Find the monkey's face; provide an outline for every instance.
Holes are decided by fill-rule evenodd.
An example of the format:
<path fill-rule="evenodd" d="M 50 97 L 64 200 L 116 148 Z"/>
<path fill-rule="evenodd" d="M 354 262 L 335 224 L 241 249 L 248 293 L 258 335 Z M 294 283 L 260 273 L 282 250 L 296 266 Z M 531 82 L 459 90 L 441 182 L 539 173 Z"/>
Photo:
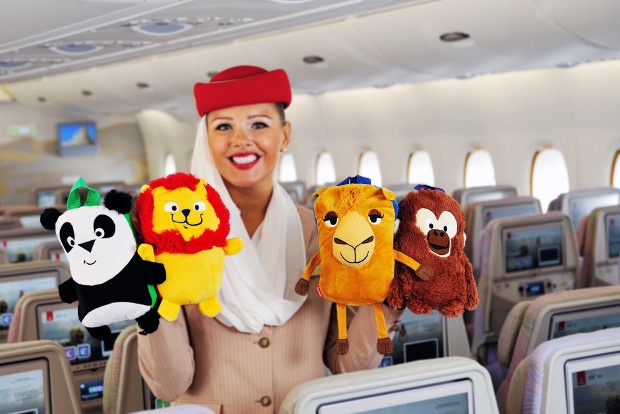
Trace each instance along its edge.
<path fill-rule="evenodd" d="M 457 234 L 457 221 L 453 214 L 449 211 L 442 211 L 438 218 L 430 209 L 422 208 L 416 212 L 416 225 L 426 237 L 429 247 L 431 252 L 440 257 L 446 257 L 450 256 L 452 239 Z"/>

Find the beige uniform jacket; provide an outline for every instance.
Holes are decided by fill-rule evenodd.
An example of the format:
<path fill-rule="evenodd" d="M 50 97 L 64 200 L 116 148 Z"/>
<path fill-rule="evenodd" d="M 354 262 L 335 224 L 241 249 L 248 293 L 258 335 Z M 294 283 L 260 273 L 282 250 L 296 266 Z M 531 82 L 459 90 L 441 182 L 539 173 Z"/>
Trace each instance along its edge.
<path fill-rule="evenodd" d="M 143 377 L 153 393 L 160 398 L 178 404 L 201 404 L 213 409 L 216 413 L 231 414 L 276 413 L 286 394 L 296 385 L 326 375 L 325 366 L 335 373 L 377 368 L 382 357 L 376 350 L 377 336 L 372 305 L 348 309 L 349 324 L 348 337 L 350 348 L 345 356 L 336 355 L 337 326 L 335 308 L 332 303 L 319 297 L 315 287 L 320 278 L 312 276 L 307 300 L 292 318 L 281 326 L 265 326 L 259 334 L 242 333 L 200 313 L 197 305 L 183 306 L 177 321 L 167 322 L 162 318 L 157 332 L 146 336 L 138 335 L 139 366 Z M 318 241 L 313 214 L 308 208 L 298 207 L 302 225 L 308 261 L 318 250 Z M 384 306 L 388 328 L 394 325 L 403 313 Z"/>

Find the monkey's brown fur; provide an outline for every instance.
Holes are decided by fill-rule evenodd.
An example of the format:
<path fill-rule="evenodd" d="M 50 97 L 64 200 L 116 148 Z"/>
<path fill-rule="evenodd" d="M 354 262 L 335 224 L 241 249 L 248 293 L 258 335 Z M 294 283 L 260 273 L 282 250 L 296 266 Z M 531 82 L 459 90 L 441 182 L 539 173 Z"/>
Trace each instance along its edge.
<path fill-rule="evenodd" d="M 400 223 L 394 239 L 394 249 L 400 251 L 433 269 L 433 277 L 429 280 L 423 280 L 409 267 L 396 263 L 394 281 L 387 299 L 389 305 L 395 308 L 407 307 L 416 314 L 429 314 L 434 308 L 445 316 L 456 317 L 463 313 L 464 309 L 473 310 L 478 304 L 478 295 L 471 265 L 463 250 L 465 241 L 464 232 L 466 222 L 464 214 L 459 204 L 450 196 L 439 190 L 422 190 L 418 192 L 410 192 L 399 204 L 399 215 Z M 451 238 L 443 231 L 445 219 L 450 217 L 449 213 L 453 214 L 457 226 L 456 233 Z M 429 229 L 429 222 L 434 223 L 434 229 Z M 427 209 L 431 212 L 422 212 L 418 215 L 421 209 Z M 429 238 L 419 227 L 428 231 Z M 431 245 L 435 248 L 436 253 L 432 252 Z M 437 220 L 433 221 L 432 212 Z M 424 220 L 425 215 L 431 219 Z"/>

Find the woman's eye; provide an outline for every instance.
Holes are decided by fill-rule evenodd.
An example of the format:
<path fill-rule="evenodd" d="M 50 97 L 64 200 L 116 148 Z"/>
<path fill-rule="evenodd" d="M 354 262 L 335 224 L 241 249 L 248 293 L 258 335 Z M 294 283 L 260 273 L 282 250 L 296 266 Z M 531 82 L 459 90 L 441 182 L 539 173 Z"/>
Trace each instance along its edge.
<path fill-rule="evenodd" d="M 165 204 L 164 209 L 167 212 L 177 212 L 179 209 L 178 204 L 173 202 L 169 202 Z"/>
<path fill-rule="evenodd" d="M 226 123 L 224 123 L 217 125 L 215 128 L 215 130 L 223 131 L 224 130 L 228 130 L 232 129 L 232 127 L 231 125 Z"/>
<path fill-rule="evenodd" d="M 262 122 L 256 122 L 252 124 L 252 128 L 255 129 L 260 129 L 267 128 L 268 126 L 266 123 Z"/>

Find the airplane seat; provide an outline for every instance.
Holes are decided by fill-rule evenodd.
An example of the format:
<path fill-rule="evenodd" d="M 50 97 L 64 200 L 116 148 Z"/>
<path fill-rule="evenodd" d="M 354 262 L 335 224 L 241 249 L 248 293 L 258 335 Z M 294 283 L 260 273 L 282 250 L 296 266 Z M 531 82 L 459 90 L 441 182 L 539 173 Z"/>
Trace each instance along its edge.
<path fill-rule="evenodd" d="M 183 405 L 181 406 L 170 407 L 159 409 L 157 409 L 157 414 L 219 414 L 208 408 L 203 406 L 193 405 Z M 143 411 L 134 412 L 131 414 L 153 414 L 151 410 L 145 410 Z"/>
<path fill-rule="evenodd" d="M 142 410 L 146 409 L 144 401 L 143 381 L 139 370 L 137 354 L 137 331 L 135 326 L 129 326 L 122 331 L 118 336 L 114 344 L 112 354 L 109 358 L 105 368 L 103 396 L 103 410 L 104 414 L 117 414 Z"/>
<path fill-rule="evenodd" d="M 378 408 L 398 410 L 402 412 L 415 412 L 425 409 L 429 404 L 465 407 L 470 409 L 466 412 L 497 413 L 498 411 L 488 371 L 477 362 L 469 358 L 455 356 L 436 359 L 417 361 L 383 368 L 347 373 L 316 379 L 297 386 L 287 394 L 280 408 L 279 414 L 317 413 L 322 414 L 368 411 Z"/>
<path fill-rule="evenodd" d="M 36 310 L 37 305 L 48 303 L 53 303 L 62 302 L 59 295 L 57 288 L 51 288 L 25 294 L 19 298 L 14 308 L 12 321 L 9 327 L 7 337 L 7 342 L 12 343 L 29 341 L 33 341 L 39 339 L 37 329 L 37 320 L 38 316 Z"/>
<path fill-rule="evenodd" d="M 396 194 L 396 201 L 399 202 L 409 193 L 415 190 L 415 187 L 420 183 L 398 183 L 400 184 L 395 184 L 384 187 L 392 191 Z"/>
<path fill-rule="evenodd" d="M 381 367 L 421 360 L 439 358 L 451 356 L 459 356 L 472 358 L 464 322 L 462 317 L 448 318 L 435 311 L 428 314 L 418 315 L 406 308 L 401 318 L 390 328 L 394 333 L 392 340 L 394 347 L 394 351 L 383 358 L 380 364 Z"/>
<path fill-rule="evenodd" d="M 278 182 L 285 190 L 289 195 L 295 204 L 301 204 L 303 200 L 306 191 L 306 187 L 305 182 L 301 181 L 290 181 L 286 182 Z"/>
<path fill-rule="evenodd" d="M 620 327 L 589 333 L 581 333 L 551 340 L 541 344 L 527 357 L 519 363 L 510 386 L 505 409 L 499 411 L 508 414 L 540 414 L 575 413 L 579 407 L 594 407 L 593 412 L 604 412 L 607 400 L 618 396 L 618 374 L 620 367 Z"/>
<path fill-rule="evenodd" d="M 7 264 L 9 263 L 9 259 L 7 254 L 4 249 L 1 249 L 0 247 L 0 264 Z"/>
<path fill-rule="evenodd" d="M 302 200 L 302 205 L 303 205 L 311 209 L 313 208 L 314 199 L 313 195 L 315 191 L 322 188 L 332 186 L 338 184 L 335 182 L 331 183 L 326 183 L 322 185 L 314 185 L 306 188 L 305 193 Z"/>
<path fill-rule="evenodd" d="M 473 322 L 472 351 L 483 365 L 488 363 L 486 356 L 489 345 L 497 343 L 499 333 L 509 312 L 515 304 L 551 292 L 574 289 L 578 267 L 577 262 L 578 253 L 571 227 L 570 219 L 564 213 L 528 214 L 527 215 L 498 218 L 488 223 L 488 236 L 484 241 L 478 285 L 479 305 L 473 312 Z"/>
<path fill-rule="evenodd" d="M 582 218 L 589 215 L 595 208 L 609 206 L 620 205 L 620 189 L 611 187 L 600 187 L 593 188 L 574 190 L 559 195 L 556 202 L 555 210 L 563 212 L 569 216 L 572 222 L 574 234 L 577 234 L 577 228 Z"/>
<path fill-rule="evenodd" d="M 2 383 L 2 407 L 7 409 L 11 412 L 30 413 L 40 412 L 67 413 L 81 413 L 77 392 L 74 386 L 70 367 L 64 349 L 58 344 L 54 342 L 41 340 L 10 344 L 0 344 L 0 383 Z M 19 398 L 18 395 L 29 395 L 31 398 Z"/>
<path fill-rule="evenodd" d="M 550 293 L 528 302 L 521 302 L 512 309 L 502 329 L 498 343 L 498 350 L 499 362 L 507 369 L 505 377 L 496 393 L 500 411 L 504 410 L 508 401 L 508 394 L 518 365 L 541 344 L 552 339 L 572 335 L 576 333 L 597 331 L 603 329 L 620 327 L 620 286 L 606 286 L 580 289 Z"/>
<path fill-rule="evenodd" d="M 618 269 L 620 252 L 620 205 L 613 206 L 599 207 L 594 209 L 587 217 L 583 255 L 581 271 L 577 286 L 580 288 L 592 286 L 620 285 L 620 273 Z"/>
<path fill-rule="evenodd" d="M 10 263 L 23 262 L 27 262 L 32 261 L 35 248 L 39 244 L 45 242 L 58 240 L 55 232 L 44 229 L 39 223 L 39 228 L 30 228 L 26 227 L 7 230 L 3 230 L 1 233 L 0 245 L 5 251 L 8 256 Z"/>
<path fill-rule="evenodd" d="M 22 228 L 24 227 L 20 219 L 15 217 L 1 217 L 0 220 L 0 231 L 16 229 Z"/>
<path fill-rule="evenodd" d="M 33 255 L 33 261 L 47 260 L 62 261 L 65 257 L 65 253 L 61 243 L 57 240 L 53 241 L 43 242 L 36 246 Z"/>
<path fill-rule="evenodd" d="M 453 191 L 452 196 L 461 206 L 464 212 L 468 204 L 489 200 L 495 200 L 515 196 L 517 196 L 517 192 L 515 187 L 507 185 L 496 185 L 494 186 L 483 186 L 462 188 Z"/>
<path fill-rule="evenodd" d="M 585 244 L 587 225 L 589 216 L 584 216 L 579 222 L 578 227 L 577 225 L 576 239 L 580 257 L 584 257 Z"/>

